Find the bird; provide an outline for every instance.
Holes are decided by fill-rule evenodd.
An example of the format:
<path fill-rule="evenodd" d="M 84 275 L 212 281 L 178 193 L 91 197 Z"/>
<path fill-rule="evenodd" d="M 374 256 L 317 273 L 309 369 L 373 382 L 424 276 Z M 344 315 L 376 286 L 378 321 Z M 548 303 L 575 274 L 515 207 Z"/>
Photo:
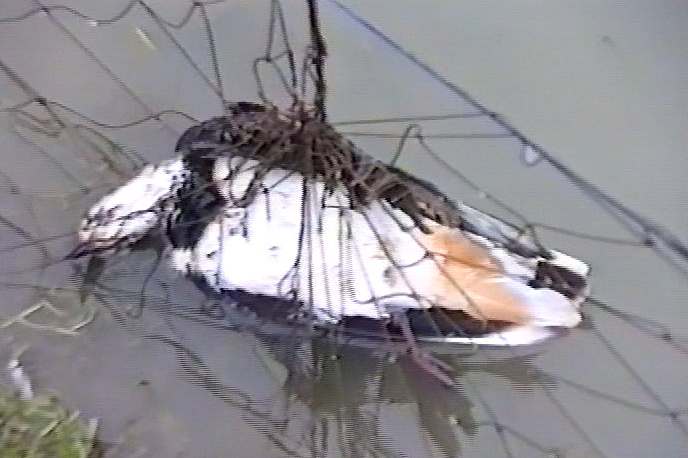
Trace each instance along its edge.
<path fill-rule="evenodd" d="M 181 135 L 175 149 L 177 156 L 156 165 L 147 165 L 133 178 L 98 201 L 87 211 L 78 229 L 79 242 L 71 257 L 108 256 L 125 251 L 153 232 L 161 234 L 168 251 L 169 266 L 193 279 L 207 291 L 257 301 L 270 298 L 275 309 L 290 303 L 318 324 L 378 322 L 407 339 L 423 333 L 431 340 L 490 346 L 518 346 L 538 343 L 556 335 L 557 330 L 575 327 L 581 320 L 580 306 L 590 293 L 588 264 L 571 256 L 542 246 L 528 232 L 461 202 L 452 201 L 433 184 L 368 156 L 329 124 L 301 105 L 287 110 L 250 102 L 229 104 L 227 114 L 195 125 Z"/>

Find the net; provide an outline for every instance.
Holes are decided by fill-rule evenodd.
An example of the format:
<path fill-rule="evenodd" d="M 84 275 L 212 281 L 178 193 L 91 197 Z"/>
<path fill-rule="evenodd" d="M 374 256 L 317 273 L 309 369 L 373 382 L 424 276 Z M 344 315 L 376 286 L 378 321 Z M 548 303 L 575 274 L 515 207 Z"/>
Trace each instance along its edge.
<path fill-rule="evenodd" d="M 441 76 L 345 5 L 322 1 L 316 23 L 309 21 L 309 5 L 293 2 L 110 2 L 96 5 L 76 1 L 47 6 L 36 2 L 14 2 L 0 6 L 3 153 L 0 157 L 2 254 L 5 260 L 0 275 L 5 305 L 0 323 L 7 360 L 20 359 L 35 388 L 58 389 L 70 404 L 101 420 L 99 437 L 109 445 L 108 456 L 620 456 L 681 455 L 686 443 L 686 330 L 680 312 L 686 291 L 686 248 L 680 239 L 588 182 L 501 117 Z M 344 167 L 318 166 L 317 160 L 290 168 L 330 185 L 319 188 L 315 179 L 304 187 L 305 214 L 357 228 L 337 241 L 352 268 L 314 278 L 313 255 L 326 247 L 311 220 L 311 238 L 299 239 L 300 278 L 289 280 L 310 308 L 228 295 L 176 272 L 164 237 L 145 237 L 134 248 L 107 258 L 65 259 L 78 244 L 77 230 L 87 210 L 149 165 L 172 160 L 180 137 L 189 127 L 222 114 L 232 116 L 239 100 L 280 109 L 278 119 L 327 119 L 347 154 L 350 139 L 366 159 L 356 171 L 361 187 L 337 188 L 354 161 L 344 153 Z M 491 332 L 505 340 L 503 331 L 463 320 L 445 322 L 423 305 L 416 281 L 408 280 L 406 295 L 421 309 L 408 317 L 408 331 L 359 318 L 331 319 L 343 294 L 315 294 L 311 289 L 374 278 L 360 259 L 365 229 L 384 260 L 394 259 L 381 237 L 403 226 L 418 226 L 419 221 L 400 221 L 417 214 L 444 226 L 453 214 L 474 225 L 467 232 L 510 247 L 559 249 L 592 265 L 593 295 L 582 305 L 583 323 L 563 337 L 528 346 L 481 345 L 478 336 Z M 378 201 L 387 189 L 374 170 L 414 188 L 385 198 L 382 215 L 363 221 L 353 209 Z M 422 253 L 392 262 L 401 278 L 421 259 L 439 261 L 436 250 L 418 243 Z M 255 188 L 268 188 L 277 158 L 269 155 Z M 358 284 L 378 310 L 388 310 L 371 286 Z M 175 194 L 175 198 L 196 197 L 212 187 L 206 184 Z M 230 170 L 240 177 L 249 161 L 256 157 L 246 153 Z M 398 204 L 407 191 L 425 211 Z M 320 27 L 327 53 L 323 70 L 317 34 Z M 193 213 L 181 228 L 210 220 Z M 313 297 L 335 298 L 318 308 Z M 250 268 L 248 258 L 231 278 Z M 438 195 L 457 203 L 451 209 Z M 220 181 L 235 186 L 227 173 Z M 449 388 L 437 382 L 448 376 Z"/>

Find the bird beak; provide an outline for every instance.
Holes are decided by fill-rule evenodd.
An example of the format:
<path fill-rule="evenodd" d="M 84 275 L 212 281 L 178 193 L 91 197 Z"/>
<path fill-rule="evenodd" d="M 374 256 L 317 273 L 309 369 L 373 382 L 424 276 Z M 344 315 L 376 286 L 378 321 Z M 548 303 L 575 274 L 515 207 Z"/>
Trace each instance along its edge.
<path fill-rule="evenodd" d="M 69 260 L 78 259 L 82 257 L 94 254 L 101 253 L 111 248 L 110 246 L 104 246 L 96 241 L 91 240 L 87 240 L 78 244 L 70 253 L 65 256 L 64 260 Z"/>
<path fill-rule="evenodd" d="M 70 253 L 66 255 L 64 259 L 69 260 L 77 259 L 92 253 L 95 251 L 93 245 L 88 242 L 82 242 L 77 245 Z"/>

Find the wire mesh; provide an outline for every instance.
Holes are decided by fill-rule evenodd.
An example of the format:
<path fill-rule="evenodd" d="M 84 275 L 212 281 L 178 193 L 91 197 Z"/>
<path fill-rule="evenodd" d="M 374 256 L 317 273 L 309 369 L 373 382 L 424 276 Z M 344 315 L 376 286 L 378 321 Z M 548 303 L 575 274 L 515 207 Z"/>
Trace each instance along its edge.
<path fill-rule="evenodd" d="M 3 146 L 0 199 L 3 264 L 0 281 L 5 301 L 0 328 L 8 350 L 29 343 L 22 357 L 36 385 L 60 389 L 72 404 L 102 420 L 100 434 L 110 456 L 638 456 L 682 454 L 686 439 L 686 325 L 677 321 L 685 296 L 687 250 L 679 238 L 611 197 L 413 55 L 338 1 L 321 2 L 319 14 L 328 54 L 320 71 L 306 4 L 291 2 L 66 2 L 48 6 L 36 1 L 2 4 L 0 11 Z M 246 306 L 238 295 L 222 295 L 175 272 L 159 239 L 151 238 L 122 255 L 78 261 L 64 260 L 77 244 L 77 229 L 86 211 L 98 200 L 136 175 L 143 166 L 174 158 L 175 143 L 187 128 L 230 111 L 231 103 L 242 100 L 280 108 L 282 114 L 306 102 L 369 157 L 434 184 L 452 200 L 498 217 L 530 244 L 560 249 L 592 265 L 593 296 L 583 304 L 584 322 L 565 336 L 540 345 L 489 349 L 470 341 L 452 346 L 445 331 L 411 327 L 451 380 L 448 388 L 424 372 L 405 351 L 403 333 L 375 324 L 343 320 L 323 323 L 269 298 Z M 393 208 L 389 206 L 377 222 L 367 223 L 381 248 L 384 233 L 394 230 Z M 304 201 L 317 211 L 345 205 L 323 205 L 326 192 L 314 185 Z M 356 279 L 366 269 L 355 243 L 346 243 Z M 368 181 L 364 192 L 341 191 L 339 198 L 358 198 L 363 206 L 372 187 Z M 298 243 L 306 259 L 318 248 L 317 230 L 312 241 Z M 302 291 L 314 283 L 312 268 L 309 272 Z M 327 93 L 317 90 L 325 75 Z M 659 281 L 644 283 L 648 271 Z M 341 169 L 326 181 L 339 182 Z M 455 325 L 460 338 L 467 328 Z"/>

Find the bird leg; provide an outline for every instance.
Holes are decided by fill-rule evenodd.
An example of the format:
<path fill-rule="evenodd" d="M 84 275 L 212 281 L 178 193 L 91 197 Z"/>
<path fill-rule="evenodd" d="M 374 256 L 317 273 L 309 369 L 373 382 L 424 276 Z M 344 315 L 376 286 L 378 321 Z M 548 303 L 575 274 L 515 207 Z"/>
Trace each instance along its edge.
<path fill-rule="evenodd" d="M 415 363 L 421 368 L 437 379 L 446 386 L 450 387 L 454 385 L 454 381 L 448 374 L 453 372 L 453 367 L 433 356 L 427 351 L 420 348 L 417 343 L 409 322 L 407 315 L 402 311 L 392 313 L 391 318 L 393 323 L 399 327 L 404 338 L 406 347 L 406 351 L 412 358 Z"/>

